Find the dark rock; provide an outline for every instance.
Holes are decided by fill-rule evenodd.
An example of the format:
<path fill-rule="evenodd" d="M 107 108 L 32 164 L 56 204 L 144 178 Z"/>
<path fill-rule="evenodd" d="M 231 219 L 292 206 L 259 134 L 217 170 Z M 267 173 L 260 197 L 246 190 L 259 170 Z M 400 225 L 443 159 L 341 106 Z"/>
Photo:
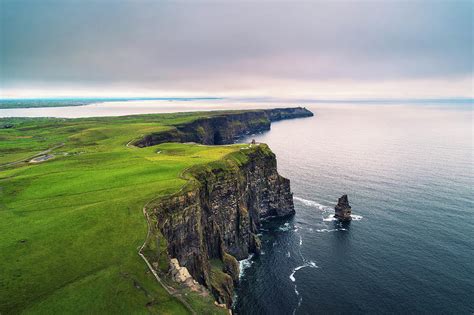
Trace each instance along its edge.
<path fill-rule="evenodd" d="M 315 114 L 305 108 L 301 107 L 295 107 L 293 108 L 279 108 L 268 110 L 265 111 L 270 121 L 276 121 L 290 119 L 298 118 L 311 117 Z"/>
<path fill-rule="evenodd" d="M 14 125 L 12 124 L 7 123 L 7 124 L 2 125 L 1 124 L 0 129 L 9 129 L 14 127 Z"/>
<path fill-rule="evenodd" d="M 240 267 L 238 262 L 235 257 L 226 253 L 225 253 L 223 258 L 224 266 L 224 272 L 230 275 L 234 282 L 235 284 L 238 281 L 240 272 Z"/>
<path fill-rule="evenodd" d="M 281 120 L 314 116 L 312 112 L 302 107 L 295 108 L 280 108 L 268 110 L 259 110 L 240 112 L 230 112 L 220 115 L 216 115 L 197 119 L 191 122 L 175 126 L 171 129 L 166 131 L 149 134 L 140 139 L 136 140 L 133 144 L 139 147 L 145 147 L 167 142 L 194 142 L 202 144 L 211 145 L 232 144 L 237 139 L 243 136 L 270 130 L 271 122 Z"/>
<path fill-rule="evenodd" d="M 245 259 L 252 253 L 256 254 L 260 253 L 261 243 L 257 235 L 262 220 L 266 218 L 288 216 L 294 214 L 293 198 L 290 189 L 290 181 L 278 174 L 275 155 L 266 145 L 254 143 L 240 152 L 238 158 L 225 160 L 207 167 L 197 166 L 187 171 L 186 178 L 192 178 L 180 192 L 161 199 L 147 210 L 154 225 L 152 229 L 158 241 L 162 239 L 167 244 L 165 250 L 159 249 L 169 257 L 177 258 L 180 265 L 185 267 L 196 281 L 210 289 L 218 301 L 230 307 L 232 303 L 234 284 L 238 281 L 239 269 L 238 260 Z M 267 110 L 237 111 L 201 118 L 188 123 L 174 126 L 169 130 L 147 135 L 133 143 L 140 148 L 167 142 L 194 142 L 204 144 L 230 144 L 240 137 L 270 129 L 271 122 L 278 120 L 313 116 L 311 112 L 304 108 L 299 107 Z M 152 264 L 161 268 L 159 260 L 149 257 Z"/>
<path fill-rule="evenodd" d="M 342 221 L 348 221 L 352 220 L 351 215 L 351 207 L 349 204 L 347 195 L 344 195 L 338 199 L 338 203 L 335 207 L 335 217 Z"/>
<path fill-rule="evenodd" d="M 280 176 L 277 171 L 275 156 L 266 145 L 261 144 L 242 151 L 247 158 L 237 164 L 228 165 L 224 168 L 217 166 L 212 168 L 198 167 L 188 172 L 195 180 L 179 193 L 162 199 L 149 210 L 157 228 L 167 241 L 167 250 L 170 257 L 176 257 L 181 265 L 187 268 L 194 279 L 211 290 L 215 294 L 218 301 L 230 307 L 232 301 L 234 282 L 238 280 L 238 260 L 245 259 L 251 254 L 260 252 L 260 241 L 257 235 L 261 220 L 268 217 L 281 217 L 294 214 L 293 200 L 289 180 Z M 223 264 L 222 271 L 216 270 L 211 265 L 211 260 L 221 260 Z"/>

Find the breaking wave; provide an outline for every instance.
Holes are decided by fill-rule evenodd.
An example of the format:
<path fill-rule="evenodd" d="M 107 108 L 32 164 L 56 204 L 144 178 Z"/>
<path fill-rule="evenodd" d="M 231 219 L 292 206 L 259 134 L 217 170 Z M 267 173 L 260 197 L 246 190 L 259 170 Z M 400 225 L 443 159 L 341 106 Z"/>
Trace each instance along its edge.
<path fill-rule="evenodd" d="M 307 267 L 314 268 L 318 268 L 318 266 L 312 261 L 308 261 L 310 262 L 307 262 L 302 265 L 295 267 L 289 277 L 292 282 L 295 282 L 296 280 L 294 276 L 297 271 Z M 299 294 L 296 289 L 295 291 L 297 294 L 297 295 Z"/>
<path fill-rule="evenodd" d="M 239 279 L 244 275 L 245 271 L 245 269 L 249 268 L 252 264 L 253 263 L 252 259 L 254 255 L 252 253 L 248 258 L 239 261 Z"/>
<path fill-rule="evenodd" d="M 326 232 L 344 231 L 348 230 L 344 228 L 338 228 L 336 229 L 317 229 L 316 231 L 321 233 Z"/>
<path fill-rule="evenodd" d="M 280 231 L 281 231 L 285 232 L 293 229 L 294 228 L 290 226 L 290 223 L 286 222 L 288 223 L 286 223 L 282 226 L 277 229 Z"/>
<path fill-rule="evenodd" d="M 322 211 L 325 211 L 332 210 L 332 208 L 327 206 L 325 206 L 317 202 L 299 197 L 298 196 L 294 196 L 293 199 L 305 205 L 317 208 Z"/>
<path fill-rule="evenodd" d="M 332 215 L 328 217 L 327 218 L 323 218 L 323 221 L 328 222 L 339 220 Z"/>

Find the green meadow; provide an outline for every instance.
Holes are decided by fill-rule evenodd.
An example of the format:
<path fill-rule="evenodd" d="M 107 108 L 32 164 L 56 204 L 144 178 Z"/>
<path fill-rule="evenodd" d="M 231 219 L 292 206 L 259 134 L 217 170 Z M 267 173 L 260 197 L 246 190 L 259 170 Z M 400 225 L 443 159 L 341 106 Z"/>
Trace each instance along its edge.
<path fill-rule="evenodd" d="M 174 125 L 198 118 L 202 113 L 170 114 L 78 119 L 56 119 L 50 118 L 28 119 L 0 119 L 0 314 L 26 313 L 43 314 L 71 313 L 106 314 L 140 313 L 165 314 L 186 314 L 191 311 L 181 301 L 161 287 L 138 254 L 138 250 L 145 240 L 147 233 L 147 224 L 142 211 L 146 203 L 177 191 L 187 182 L 181 175 L 187 168 L 218 161 L 240 149 L 242 145 L 222 146 L 207 146 L 192 144 L 169 143 L 146 148 L 139 148 L 127 145 L 130 141 L 146 134 L 170 128 Z M 210 296 L 205 299 L 189 293 L 186 298 L 195 313 L 223 313 L 223 310 L 213 305 Z M 55 157 L 39 163 L 28 163 L 29 158 L 53 148 L 47 154 Z"/>

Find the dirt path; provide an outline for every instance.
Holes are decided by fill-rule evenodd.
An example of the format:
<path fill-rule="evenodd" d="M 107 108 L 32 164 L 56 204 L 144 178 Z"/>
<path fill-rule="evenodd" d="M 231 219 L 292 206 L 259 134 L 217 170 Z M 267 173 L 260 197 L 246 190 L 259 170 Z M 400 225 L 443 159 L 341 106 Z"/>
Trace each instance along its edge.
<path fill-rule="evenodd" d="M 149 239 L 151 232 L 151 226 L 148 214 L 146 210 L 147 206 L 156 199 L 153 199 L 148 202 L 144 206 L 142 211 L 147 223 L 147 234 L 146 238 L 144 242 L 138 251 L 139 256 L 144 260 L 149 269 L 152 273 L 160 285 L 166 290 L 168 294 L 177 298 L 188 310 L 191 314 L 196 315 L 197 313 L 193 309 L 189 303 L 182 298 L 180 294 L 176 292 L 176 290 L 167 286 L 161 279 L 156 271 L 152 266 L 148 260 L 143 253 L 143 250 L 147 243 Z M 135 140 L 131 139 L 125 146 L 129 148 L 134 145 L 130 144 Z"/>
<path fill-rule="evenodd" d="M 147 243 L 150 236 L 151 231 L 151 227 L 150 222 L 147 211 L 146 212 L 146 207 L 151 201 L 143 207 L 143 213 L 147 222 L 147 235 L 145 241 L 138 251 L 138 253 L 146 263 L 149 269 L 153 274 L 156 279 L 160 284 L 170 295 L 175 297 L 182 302 L 185 307 L 194 315 L 198 314 L 192 309 L 190 304 L 182 298 L 180 294 L 174 289 L 167 286 L 161 279 L 155 270 L 142 252 Z"/>
<path fill-rule="evenodd" d="M 27 162 L 33 159 L 43 155 L 46 155 L 52 151 L 65 145 L 65 143 L 60 143 L 62 144 L 57 145 L 46 150 L 38 153 L 34 155 L 27 158 L 26 158 L 12 162 L 7 163 L 3 164 L 0 164 L 0 167 L 4 167 L 16 165 L 22 163 Z"/>
<path fill-rule="evenodd" d="M 151 226 L 148 214 L 146 210 L 147 207 L 151 202 L 156 200 L 156 197 L 146 203 L 142 210 L 145 218 L 147 222 L 147 235 L 145 240 L 143 244 L 140 248 L 138 252 L 139 256 L 144 260 L 149 269 L 152 273 L 161 286 L 166 290 L 168 294 L 175 297 L 182 302 L 185 306 L 193 315 L 197 314 L 196 312 L 187 301 L 182 298 L 181 294 L 177 292 L 174 288 L 171 288 L 165 284 L 142 252 L 148 241 L 151 233 Z M 180 174 L 179 177 L 183 179 L 188 180 L 184 175 L 189 168 L 189 167 L 183 170 Z M 136 140 L 135 139 L 128 142 L 125 146 L 129 148 L 134 147 L 131 143 Z M 186 183 L 176 192 L 177 193 L 181 192 L 186 186 Z"/>

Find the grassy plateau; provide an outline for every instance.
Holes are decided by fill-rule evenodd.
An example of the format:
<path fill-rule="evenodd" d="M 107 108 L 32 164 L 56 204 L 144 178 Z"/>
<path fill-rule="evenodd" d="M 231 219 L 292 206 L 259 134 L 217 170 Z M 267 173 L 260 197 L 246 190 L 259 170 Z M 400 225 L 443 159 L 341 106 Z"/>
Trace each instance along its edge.
<path fill-rule="evenodd" d="M 147 236 L 147 224 L 142 211 L 147 202 L 178 191 L 187 181 L 180 176 L 190 166 L 207 165 L 239 151 L 242 145 L 220 146 L 207 146 L 192 144 L 168 143 L 146 148 L 139 148 L 128 145 L 130 141 L 148 133 L 165 130 L 177 124 L 214 114 L 209 112 L 78 119 L 30 118 L 0 118 L 0 314 L 28 313 L 43 314 L 67 313 L 110 314 L 152 313 L 157 314 L 188 314 L 190 309 L 160 286 L 137 252 Z M 194 311 L 199 314 L 224 313 L 223 309 L 213 305 L 213 299 L 190 294 L 183 294 Z M 37 163 L 26 162 L 40 154 L 53 157 Z"/>

